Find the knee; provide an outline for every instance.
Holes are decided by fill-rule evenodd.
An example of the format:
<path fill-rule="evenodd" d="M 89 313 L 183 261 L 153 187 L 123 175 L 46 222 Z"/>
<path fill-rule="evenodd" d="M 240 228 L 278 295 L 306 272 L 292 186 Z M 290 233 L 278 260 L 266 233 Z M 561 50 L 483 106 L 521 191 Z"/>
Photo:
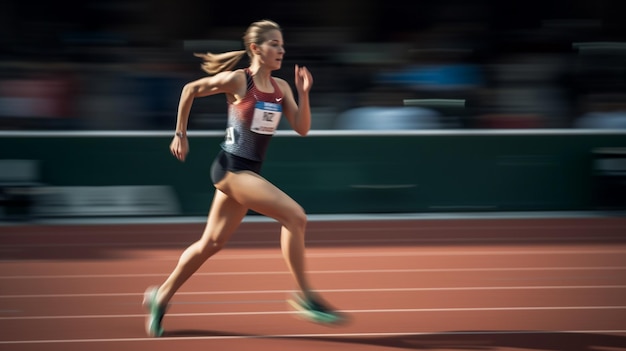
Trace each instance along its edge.
<path fill-rule="evenodd" d="M 292 213 L 289 220 L 294 231 L 304 232 L 305 229 L 308 221 L 307 215 L 303 208 L 301 206 L 297 206 L 295 210 Z"/>

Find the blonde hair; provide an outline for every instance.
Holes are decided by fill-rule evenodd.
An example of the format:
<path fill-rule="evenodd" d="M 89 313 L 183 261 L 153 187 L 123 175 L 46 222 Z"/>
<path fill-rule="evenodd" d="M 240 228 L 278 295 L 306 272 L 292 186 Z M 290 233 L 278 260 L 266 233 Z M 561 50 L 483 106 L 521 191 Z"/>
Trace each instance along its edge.
<path fill-rule="evenodd" d="M 243 43 L 245 47 L 245 50 L 232 51 L 218 54 L 214 54 L 209 52 L 204 54 L 199 53 L 195 53 L 194 56 L 202 58 L 203 62 L 201 65 L 202 70 L 211 75 L 224 71 L 232 70 L 246 53 L 250 59 L 253 56 L 249 45 L 253 43 L 259 45 L 263 43 L 266 39 L 266 33 L 272 30 L 277 30 L 282 31 L 280 27 L 276 22 L 269 20 L 262 20 L 252 23 L 246 30 L 243 37 Z"/>

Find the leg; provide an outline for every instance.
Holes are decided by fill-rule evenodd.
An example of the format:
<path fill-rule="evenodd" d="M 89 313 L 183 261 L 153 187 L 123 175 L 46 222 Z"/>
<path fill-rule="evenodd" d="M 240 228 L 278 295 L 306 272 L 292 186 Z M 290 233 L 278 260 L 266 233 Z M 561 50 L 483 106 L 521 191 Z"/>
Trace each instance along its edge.
<path fill-rule="evenodd" d="M 304 239 L 307 220 L 304 210 L 295 201 L 282 191 L 262 177 L 254 173 L 245 171 L 236 173 L 229 173 L 216 187 L 224 192 L 243 206 L 264 215 L 277 220 L 282 226 L 281 231 L 281 246 L 284 258 L 290 271 L 294 277 L 299 287 L 306 296 L 311 290 L 305 274 L 305 243 Z"/>
<path fill-rule="evenodd" d="M 304 210 L 292 199 L 282 191 L 260 176 L 250 172 L 228 173 L 223 181 L 215 185 L 239 203 L 246 207 L 277 220 L 282 224 L 281 233 L 281 245 L 284 258 L 302 293 L 302 296 L 295 295 L 288 303 L 299 312 L 301 316 L 311 321 L 327 324 L 334 324 L 346 322 L 345 317 L 335 311 L 324 303 L 319 296 L 315 295 L 308 282 L 305 269 L 305 243 L 304 239 L 307 220 Z"/>
<path fill-rule="evenodd" d="M 186 249 L 182 254 L 176 267 L 164 283 L 160 286 L 156 297 L 155 302 L 165 307 L 177 290 L 186 282 L 189 277 L 195 273 L 206 260 L 219 251 L 238 227 L 247 212 L 247 208 L 242 205 L 219 190 L 216 189 L 212 205 L 208 217 L 207 223 L 201 238 Z"/>
<path fill-rule="evenodd" d="M 157 287 L 150 287 L 145 291 L 143 305 L 148 311 L 146 322 L 146 330 L 148 335 L 156 337 L 163 335 L 162 321 L 167 305 L 175 293 L 192 274 L 196 272 L 205 261 L 220 250 L 241 222 L 246 213 L 247 209 L 217 189 L 212 204 L 208 217 L 207 223 L 201 238 L 186 249 L 181 256 L 176 267 L 163 284 Z"/>

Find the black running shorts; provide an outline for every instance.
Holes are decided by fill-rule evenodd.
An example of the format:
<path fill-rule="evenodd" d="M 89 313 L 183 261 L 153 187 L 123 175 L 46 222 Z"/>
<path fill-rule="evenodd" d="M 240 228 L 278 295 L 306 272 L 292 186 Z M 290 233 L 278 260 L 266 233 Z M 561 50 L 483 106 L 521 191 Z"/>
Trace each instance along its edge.
<path fill-rule="evenodd" d="M 255 173 L 260 174 L 262 162 L 254 161 L 234 155 L 223 150 L 221 150 L 215 158 L 211 167 L 211 179 L 214 185 L 215 184 L 222 180 L 225 176 L 227 171 L 235 172 L 242 171 L 251 171 Z"/>

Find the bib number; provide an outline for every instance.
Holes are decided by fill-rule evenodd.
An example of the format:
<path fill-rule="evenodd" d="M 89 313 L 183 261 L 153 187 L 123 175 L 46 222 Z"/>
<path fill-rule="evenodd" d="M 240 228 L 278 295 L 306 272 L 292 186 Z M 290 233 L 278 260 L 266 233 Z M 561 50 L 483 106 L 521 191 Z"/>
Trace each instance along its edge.
<path fill-rule="evenodd" d="M 255 107 L 251 127 L 251 131 L 261 134 L 269 135 L 273 135 L 276 130 L 282 114 L 282 106 L 279 104 L 258 101 L 255 105 Z"/>

